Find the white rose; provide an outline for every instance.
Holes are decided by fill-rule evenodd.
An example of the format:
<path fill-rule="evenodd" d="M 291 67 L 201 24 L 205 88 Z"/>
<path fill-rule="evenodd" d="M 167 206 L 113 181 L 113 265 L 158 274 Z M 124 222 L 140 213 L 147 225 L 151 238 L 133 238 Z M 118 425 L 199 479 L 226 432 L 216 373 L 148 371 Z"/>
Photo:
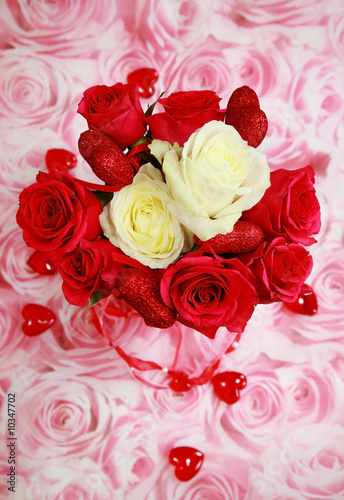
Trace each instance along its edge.
<path fill-rule="evenodd" d="M 126 186 L 116 193 L 110 203 L 105 206 L 100 218 L 100 223 L 104 234 L 114 245 L 118 247 L 127 255 L 152 268 L 165 268 L 171 263 L 175 262 L 183 251 L 189 251 L 193 244 L 192 235 L 182 227 L 179 221 L 171 214 L 169 207 L 172 202 L 168 189 L 162 178 L 161 172 L 149 163 L 140 168 L 131 185 Z"/>
<path fill-rule="evenodd" d="M 218 121 L 211 121 L 192 134 L 186 143 L 179 158 L 177 152 L 173 150 L 168 151 L 163 157 L 163 170 L 165 174 L 167 185 L 175 201 L 171 207 L 172 214 L 186 227 L 204 241 L 217 235 L 231 232 L 235 223 L 241 216 L 242 212 L 254 206 L 262 197 L 265 191 L 270 185 L 270 171 L 265 155 L 247 144 L 233 127 Z"/>

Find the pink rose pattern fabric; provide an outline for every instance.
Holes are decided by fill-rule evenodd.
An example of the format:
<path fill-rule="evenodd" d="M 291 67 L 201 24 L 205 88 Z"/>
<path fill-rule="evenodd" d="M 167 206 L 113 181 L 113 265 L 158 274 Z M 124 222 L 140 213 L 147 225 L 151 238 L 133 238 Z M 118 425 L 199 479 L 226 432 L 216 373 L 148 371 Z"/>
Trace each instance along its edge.
<path fill-rule="evenodd" d="M 342 0 L 271 1 L 237 0 L 141 0 L 109 0 L 84 2 L 80 0 L 61 2 L 3 0 L 0 4 L 0 27 L 1 68 L 0 77 L 1 176 L 0 249 L 0 405 L 1 409 L 0 498 L 67 500 L 74 498 L 93 500 L 216 500 L 338 500 L 344 498 L 343 404 L 344 378 L 344 266 L 343 233 L 344 53 L 344 8 Z M 25 244 L 15 219 L 20 191 L 35 181 L 38 169 L 47 172 L 43 159 L 48 148 L 65 148 L 76 153 L 78 136 L 85 128 L 84 120 L 76 112 L 84 90 L 93 86 L 126 83 L 127 74 L 141 67 L 153 67 L 160 73 L 152 99 L 142 101 L 143 110 L 164 91 L 212 90 L 224 98 L 219 107 L 224 107 L 233 90 L 245 84 L 255 89 L 269 120 L 269 131 L 261 146 L 273 171 L 282 168 L 288 171 L 311 165 L 316 173 L 316 191 L 321 205 L 322 227 L 316 244 L 309 248 L 315 266 L 307 281 L 317 293 L 319 308 L 317 316 L 296 315 L 281 304 L 267 304 L 256 310 L 235 349 L 225 355 L 228 339 L 222 328 L 213 341 L 183 325 L 168 334 L 146 327 L 141 317 L 112 297 L 93 311 L 69 305 L 64 299 L 59 276 L 39 276 L 26 263 L 32 252 Z M 248 383 L 236 405 L 228 405 L 217 398 L 210 383 L 193 386 L 189 392 L 177 393 L 168 388 L 168 370 L 183 371 L 193 378 L 221 359 L 216 371 L 238 371 L 246 375 Z M 201 471 L 189 482 L 179 483 L 167 458 L 171 447 L 192 446 L 206 454 Z M 26 303 L 43 304 L 55 313 L 57 320 L 50 330 L 35 338 L 23 336 L 21 310 Z M 5 475 L 9 472 L 7 440 L 7 393 L 16 393 L 16 493 L 9 493 Z M 97 181 L 80 155 L 73 176 L 90 181 Z M 287 237 L 289 227 L 274 229 L 275 237 Z M 153 363 L 137 365 L 136 358 Z M 152 369 L 154 363 L 165 371 Z"/>

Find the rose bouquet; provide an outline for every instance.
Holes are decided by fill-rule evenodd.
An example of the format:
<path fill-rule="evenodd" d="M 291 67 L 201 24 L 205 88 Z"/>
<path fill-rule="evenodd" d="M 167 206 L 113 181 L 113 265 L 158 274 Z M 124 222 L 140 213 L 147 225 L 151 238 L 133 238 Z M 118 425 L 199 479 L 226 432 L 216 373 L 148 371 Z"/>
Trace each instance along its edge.
<path fill-rule="evenodd" d="M 177 322 L 192 328 L 214 340 L 218 327 L 226 327 L 229 332 L 242 333 L 257 304 L 276 302 L 295 303 L 312 268 L 312 259 L 305 247 L 315 242 L 313 237 L 320 229 L 320 211 L 314 188 L 314 172 L 310 166 L 290 171 L 280 169 L 271 173 L 265 155 L 257 149 L 267 131 L 267 120 L 254 91 L 246 86 L 234 90 L 225 109 L 220 109 L 220 98 L 212 91 L 177 92 L 157 100 L 162 110 L 156 113 L 156 102 L 143 113 L 137 85 L 118 83 L 110 87 L 97 85 L 85 91 L 77 111 L 86 118 L 89 129 L 80 134 L 79 151 L 103 184 L 93 184 L 74 178 L 58 164 L 48 172 L 39 172 L 36 182 L 21 192 L 17 219 L 27 245 L 44 254 L 60 272 L 64 296 L 69 303 L 79 306 L 93 305 L 111 295 L 125 302 L 140 314 L 148 326 L 165 329 Z"/>

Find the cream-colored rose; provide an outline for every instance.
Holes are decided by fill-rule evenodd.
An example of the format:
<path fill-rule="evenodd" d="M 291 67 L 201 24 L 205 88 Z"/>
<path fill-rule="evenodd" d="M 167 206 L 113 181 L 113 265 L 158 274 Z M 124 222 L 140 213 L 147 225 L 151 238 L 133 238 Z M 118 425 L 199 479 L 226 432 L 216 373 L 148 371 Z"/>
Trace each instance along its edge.
<path fill-rule="evenodd" d="M 242 212 L 254 206 L 262 197 L 265 191 L 270 185 L 270 170 L 264 154 L 249 146 L 234 128 L 219 121 L 211 121 L 192 134 L 185 144 L 180 157 L 174 149 L 165 153 L 163 160 L 163 171 L 166 177 L 166 183 L 175 201 L 170 208 L 172 212 L 182 224 L 204 241 L 213 237 L 218 234 L 225 234 L 232 231 L 234 223 L 241 217 Z"/>
<path fill-rule="evenodd" d="M 149 163 L 142 166 L 134 178 L 133 183 L 124 187 L 118 192 L 114 193 L 114 197 L 109 204 L 105 206 L 100 217 L 100 223 L 104 234 L 114 245 L 118 247 L 127 255 L 152 268 L 164 268 L 177 260 L 182 252 L 190 250 L 193 244 L 192 234 L 183 228 L 178 220 L 170 213 L 169 206 L 172 200 L 166 185 L 163 181 L 160 171 Z"/>

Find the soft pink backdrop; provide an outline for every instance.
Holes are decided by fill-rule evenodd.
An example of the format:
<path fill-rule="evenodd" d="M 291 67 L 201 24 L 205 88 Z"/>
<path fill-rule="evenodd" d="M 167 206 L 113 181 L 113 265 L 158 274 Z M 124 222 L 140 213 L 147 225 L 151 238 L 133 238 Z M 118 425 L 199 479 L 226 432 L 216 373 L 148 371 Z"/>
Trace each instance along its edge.
<path fill-rule="evenodd" d="M 344 197 L 344 6 L 342 0 L 136 0 L 67 0 L 63 2 L 4 0 L 0 1 L 0 141 L 1 210 L 0 215 L 0 401 L 1 407 L 0 498 L 71 500 L 76 498 L 86 500 L 339 500 L 344 498 L 344 431 L 343 427 L 344 355 Z M 311 317 L 293 314 L 279 304 L 258 307 L 236 350 L 223 358 L 218 371 L 233 370 L 245 373 L 249 382 L 238 403 L 230 407 L 216 397 L 210 384 L 201 385 L 182 395 L 167 389 L 156 389 L 144 383 L 167 386 L 154 372 L 132 372 L 82 311 L 64 302 L 59 276 L 45 277 L 34 273 L 25 263 L 33 251 L 25 246 L 15 220 L 19 192 L 34 180 L 38 169 L 46 170 L 43 159 L 47 148 L 62 147 L 77 153 L 77 137 L 87 126 L 75 110 L 84 90 L 93 85 L 125 81 L 128 73 L 143 66 L 155 67 L 160 75 L 153 98 L 143 102 L 144 108 L 164 90 L 212 89 L 223 98 L 223 107 L 234 89 L 245 84 L 254 88 L 269 119 L 269 133 L 260 148 L 266 154 L 271 167 L 292 169 L 311 164 L 316 172 L 316 187 L 322 210 L 322 229 L 313 248 L 314 268 L 308 283 L 315 289 L 319 303 L 318 315 Z M 132 353 L 171 368 L 178 343 L 146 327 L 140 319 L 126 310 L 111 326 L 105 321 L 106 334 Z M 176 367 L 192 375 L 224 353 L 222 332 L 213 345 L 195 332 L 184 338 Z M 182 445 L 194 446 L 206 454 L 202 470 L 189 483 L 178 482 L 167 459 L 170 448 Z M 40 337 L 30 338 L 23 336 L 21 309 L 28 302 L 45 305 L 57 314 L 57 323 Z M 7 394 L 16 392 L 16 495 L 7 491 Z M 73 175 L 87 180 L 95 179 L 80 156 Z"/>

